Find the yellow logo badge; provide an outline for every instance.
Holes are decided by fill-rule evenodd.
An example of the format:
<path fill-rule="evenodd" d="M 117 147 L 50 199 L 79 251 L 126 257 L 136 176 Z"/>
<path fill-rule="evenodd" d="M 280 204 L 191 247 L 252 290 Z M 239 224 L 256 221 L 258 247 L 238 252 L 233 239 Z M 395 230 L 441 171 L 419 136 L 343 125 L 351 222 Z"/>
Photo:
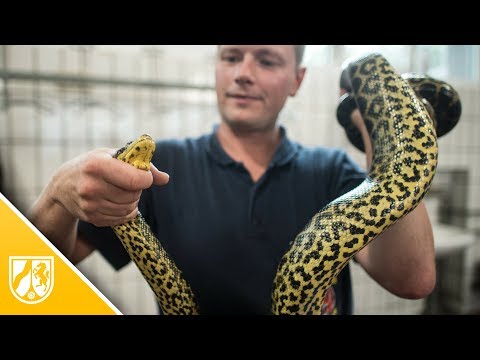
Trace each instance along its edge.
<path fill-rule="evenodd" d="M 9 283 L 12 294 L 20 301 L 27 304 L 35 304 L 44 301 L 50 294 L 53 288 L 54 282 L 54 256 L 9 256 Z"/>

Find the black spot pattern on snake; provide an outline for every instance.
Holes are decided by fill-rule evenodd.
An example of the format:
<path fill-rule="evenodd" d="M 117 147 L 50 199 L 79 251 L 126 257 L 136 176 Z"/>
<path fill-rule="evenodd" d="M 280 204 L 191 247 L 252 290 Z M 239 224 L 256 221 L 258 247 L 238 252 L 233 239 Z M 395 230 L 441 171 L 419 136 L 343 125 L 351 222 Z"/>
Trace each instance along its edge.
<path fill-rule="evenodd" d="M 272 313 L 277 314 L 320 314 L 325 293 L 331 286 L 339 273 L 353 256 L 377 236 L 403 216 L 413 210 L 428 190 L 436 170 L 437 158 L 437 135 L 432 107 L 428 102 L 419 101 L 415 91 L 428 99 L 434 107 L 441 103 L 435 99 L 442 96 L 451 100 L 445 111 L 454 120 L 446 123 L 439 131 L 447 132 L 457 123 L 461 108 L 457 94 L 444 83 L 437 82 L 438 86 L 431 87 L 430 78 L 414 75 L 400 76 L 381 55 L 373 54 L 349 65 L 349 77 L 356 103 L 362 114 L 373 144 L 373 164 L 366 180 L 357 188 L 333 201 L 315 215 L 292 242 L 289 250 L 281 259 L 273 282 L 272 301 Z M 164 314 L 198 314 L 200 310 L 192 290 L 173 261 L 163 248 L 139 213 L 135 219 L 125 224 L 113 227 L 115 232 L 153 290 Z M 150 137 L 145 135 L 119 149 L 114 157 L 148 171 L 155 144 Z"/>
<path fill-rule="evenodd" d="M 172 259 L 163 248 L 139 211 L 134 219 L 124 224 L 112 227 L 129 255 L 137 266 L 155 294 L 157 300 L 164 314 L 190 315 L 199 313 L 199 308 L 196 299 L 190 286 L 186 281 Z M 150 162 L 156 145 L 149 135 L 143 135 L 136 140 L 128 143 L 116 152 L 114 157 L 140 169 L 149 170 Z"/>
<path fill-rule="evenodd" d="M 393 69 L 384 57 L 378 54 L 372 54 L 349 65 L 348 74 L 354 95 L 372 141 L 373 155 L 372 165 L 367 178 L 361 185 L 330 203 L 315 215 L 298 235 L 282 259 L 275 275 L 272 294 L 272 310 L 274 314 L 320 314 L 324 296 L 340 272 L 354 255 L 394 223 L 414 209 L 428 190 L 436 170 L 437 160 L 437 143 L 434 123 L 425 106 L 405 79 Z"/>

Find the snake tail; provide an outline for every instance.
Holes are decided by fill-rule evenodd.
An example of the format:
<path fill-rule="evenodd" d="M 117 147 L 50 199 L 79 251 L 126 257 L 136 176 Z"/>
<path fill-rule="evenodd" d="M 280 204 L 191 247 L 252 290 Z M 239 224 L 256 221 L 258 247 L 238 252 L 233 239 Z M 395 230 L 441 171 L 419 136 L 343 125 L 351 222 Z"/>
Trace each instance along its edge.
<path fill-rule="evenodd" d="M 332 201 L 316 214 L 296 237 L 281 260 L 273 282 L 272 297 L 272 310 L 274 314 L 320 314 L 324 296 L 340 272 L 354 255 L 393 224 L 416 207 L 429 189 L 437 167 L 437 137 L 434 124 L 423 102 L 419 100 L 411 86 L 380 54 L 371 54 L 355 61 L 348 67 L 348 76 L 356 102 L 364 120 L 372 142 L 373 158 L 367 178 L 356 188 Z"/>

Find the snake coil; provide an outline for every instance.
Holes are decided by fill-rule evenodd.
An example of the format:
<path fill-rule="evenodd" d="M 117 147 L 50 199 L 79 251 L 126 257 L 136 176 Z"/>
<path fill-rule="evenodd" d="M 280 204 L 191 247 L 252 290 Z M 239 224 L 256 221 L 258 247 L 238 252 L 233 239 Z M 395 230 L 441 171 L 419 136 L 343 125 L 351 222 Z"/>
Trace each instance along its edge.
<path fill-rule="evenodd" d="M 419 99 L 424 103 L 433 121 L 436 129 L 437 137 L 442 137 L 453 129 L 457 124 L 460 118 L 462 110 L 461 102 L 458 92 L 448 83 L 434 78 L 427 75 L 410 72 L 400 75 L 403 79 L 407 80 Z M 362 137 L 359 130 L 352 122 L 350 116 L 352 112 L 357 106 L 352 90 L 348 76 L 348 67 L 349 61 L 340 75 L 340 88 L 346 91 L 340 98 L 337 108 L 337 120 L 344 129 L 349 140 L 355 147 L 361 151 L 365 151 Z"/>
<path fill-rule="evenodd" d="M 372 166 L 365 181 L 356 188 L 331 202 L 315 215 L 298 235 L 281 261 L 274 279 L 272 295 L 273 314 L 321 314 L 321 306 L 326 292 L 341 271 L 352 257 L 377 236 L 416 207 L 429 188 L 437 167 L 437 138 L 433 121 L 423 103 L 406 80 L 400 76 L 381 54 L 371 54 L 349 64 L 346 74 L 356 103 L 364 120 L 372 142 L 373 155 Z"/>

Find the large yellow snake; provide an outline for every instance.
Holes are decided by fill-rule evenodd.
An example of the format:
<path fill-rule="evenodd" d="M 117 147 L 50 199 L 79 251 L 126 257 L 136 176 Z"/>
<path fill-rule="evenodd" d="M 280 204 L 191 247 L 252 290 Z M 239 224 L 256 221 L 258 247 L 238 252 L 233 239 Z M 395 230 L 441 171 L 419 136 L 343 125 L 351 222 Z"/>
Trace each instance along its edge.
<path fill-rule="evenodd" d="M 112 227 L 117 236 L 121 241 L 129 255 L 137 266 L 155 294 L 164 314 L 177 314 L 190 315 L 199 313 L 198 305 L 190 285 L 185 281 L 175 263 L 163 248 L 139 211 L 137 216 L 132 220 L 124 224 Z M 114 157 L 132 165 L 139 169 L 150 170 L 150 163 L 155 147 L 155 141 L 147 134 L 141 136 L 136 140 L 127 144 L 116 152 Z"/>
<path fill-rule="evenodd" d="M 437 166 L 437 142 L 434 124 L 423 102 L 419 100 L 409 83 L 397 73 L 380 54 L 372 54 L 357 61 L 348 68 L 352 91 L 368 129 L 373 144 L 373 163 L 366 180 L 358 187 L 333 201 L 316 214 L 298 235 L 280 263 L 273 283 L 272 310 L 273 314 L 320 314 L 322 302 L 326 291 L 351 258 L 378 235 L 416 207 L 430 187 Z M 173 261 L 163 248 L 139 212 L 135 219 L 125 224 L 113 227 L 115 232 L 153 290 L 164 314 L 198 314 L 200 310 L 192 290 Z M 148 171 L 155 144 L 148 135 L 144 135 L 120 149 L 114 157 Z"/>
<path fill-rule="evenodd" d="M 351 88 L 371 138 L 373 153 L 372 166 L 365 181 L 356 188 L 333 201 L 316 214 L 298 235 L 287 253 L 283 257 L 274 280 L 272 302 L 274 314 L 320 314 L 324 296 L 334 280 L 352 257 L 378 235 L 416 207 L 429 188 L 437 167 L 437 140 L 434 124 L 424 104 L 419 100 L 411 86 L 393 69 L 385 58 L 378 54 L 371 54 L 352 63 L 347 70 L 351 83 Z"/>

